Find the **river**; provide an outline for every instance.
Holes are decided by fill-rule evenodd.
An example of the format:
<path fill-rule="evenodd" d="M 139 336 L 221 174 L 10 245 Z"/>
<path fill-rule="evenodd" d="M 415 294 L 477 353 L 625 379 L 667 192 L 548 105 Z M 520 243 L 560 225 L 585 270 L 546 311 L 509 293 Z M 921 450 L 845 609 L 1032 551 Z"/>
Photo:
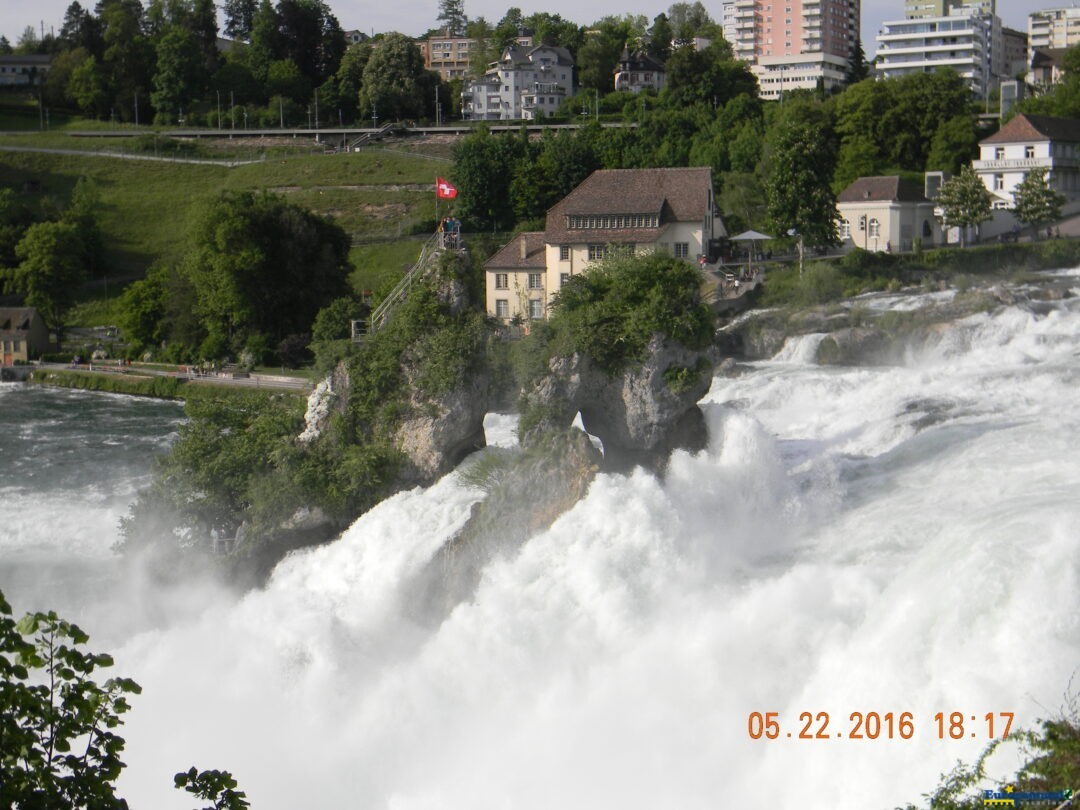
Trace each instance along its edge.
<path fill-rule="evenodd" d="M 3 386 L 0 391 L 0 585 L 17 611 L 49 605 L 78 621 L 144 689 L 124 727 L 129 767 L 119 785 L 134 808 L 190 807 L 171 786 L 172 774 L 191 765 L 232 770 L 257 810 L 354 807 L 423 810 L 511 808 L 891 807 L 921 798 L 959 758 L 970 760 L 986 745 L 985 714 L 1014 713 L 1016 728 L 1058 712 L 1080 658 L 1080 408 L 1080 298 L 1038 316 L 1015 306 L 968 318 L 943 330 L 940 342 L 892 368 L 833 368 L 807 364 L 814 336 L 791 339 L 779 356 L 735 378 L 717 378 L 703 405 L 711 443 L 701 454 L 676 453 L 663 479 L 644 472 L 599 476 L 585 498 L 519 552 L 488 563 L 476 593 L 435 627 L 416 623 L 408 607 L 414 577 L 468 516 L 479 495 L 455 476 L 382 502 L 333 543 L 287 557 L 265 589 L 236 598 L 194 584 L 186 596 L 131 582 L 111 555 L 116 521 L 148 473 L 150 455 L 167 445 L 181 415 L 171 403 Z M 848 740 L 852 712 L 912 713 L 912 738 Z M 778 712 L 780 737 L 751 739 L 748 724 L 753 713 Z M 801 713 L 830 715 L 824 739 L 798 740 Z M 960 712 L 966 722 L 960 739 L 939 739 L 935 714 Z M 1016 763 L 1008 746 L 989 763 L 1000 776 Z M 909 300 L 879 298 L 873 306 L 910 308 Z M 492 424 L 506 441 L 506 419 Z"/>

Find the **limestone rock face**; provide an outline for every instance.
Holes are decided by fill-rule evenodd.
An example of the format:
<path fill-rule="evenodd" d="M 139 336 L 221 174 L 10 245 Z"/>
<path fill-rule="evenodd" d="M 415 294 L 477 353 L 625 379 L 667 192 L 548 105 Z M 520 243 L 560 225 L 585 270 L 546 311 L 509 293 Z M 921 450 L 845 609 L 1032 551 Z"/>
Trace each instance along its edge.
<path fill-rule="evenodd" d="M 535 424 L 523 438 L 525 442 L 549 429 L 567 426 L 579 411 L 586 430 L 600 439 L 604 447 L 604 466 L 608 469 L 625 469 L 640 463 L 651 467 L 664 462 L 672 449 L 679 447 L 694 450 L 704 446 L 706 439 L 704 421 L 696 402 L 708 391 L 719 355 L 715 347 L 698 352 L 655 335 L 648 344 L 643 362 L 612 375 L 596 367 L 588 358 L 577 354 L 553 359 L 549 365 L 549 373 L 542 377 L 525 396 L 531 413 L 536 415 Z"/>
<path fill-rule="evenodd" d="M 408 411 L 394 434 L 396 444 L 406 457 L 407 462 L 402 474 L 404 481 L 412 485 L 428 485 L 450 471 L 467 455 L 486 446 L 483 422 L 489 403 L 489 381 L 484 374 L 473 374 L 466 379 L 465 383 L 438 397 L 426 397 L 420 394 L 417 385 L 410 385 L 411 393 Z"/>

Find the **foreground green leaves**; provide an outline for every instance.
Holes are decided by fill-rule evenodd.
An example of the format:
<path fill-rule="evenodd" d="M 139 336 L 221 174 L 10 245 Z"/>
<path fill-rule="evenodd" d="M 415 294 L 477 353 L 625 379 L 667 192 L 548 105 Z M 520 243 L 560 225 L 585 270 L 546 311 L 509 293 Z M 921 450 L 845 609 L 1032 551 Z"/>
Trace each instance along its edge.
<path fill-rule="evenodd" d="M 126 802 L 115 795 L 114 783 L 124 766 L 121 756 L 126 742 L 115 732 L 130 707 L 126 696 L 142 691 L 132 679 L 114 677 L 97 684 L 95 671 L 113 666 L 112 657 L 82 650 L 89 637 L 79 627 L 59 618 L 54 612 L 29 614 L 17 623 L 12 617 L 11 607 L 0 593 L 0 807 L 37 808 L 79 807 L 94 808 L 127 808 Z"/>

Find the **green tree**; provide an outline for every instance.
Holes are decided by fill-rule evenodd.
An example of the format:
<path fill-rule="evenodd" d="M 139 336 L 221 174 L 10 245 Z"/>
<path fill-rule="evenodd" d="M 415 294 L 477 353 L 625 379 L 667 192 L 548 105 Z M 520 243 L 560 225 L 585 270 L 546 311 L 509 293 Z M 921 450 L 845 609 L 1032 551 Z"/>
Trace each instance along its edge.
<path fill-rule="evenodd" d="M 298 104 L 304 103 L 309 97 L 311 93 L 311 87 L 309 82 L 302 74 L 298 66 L 289 59 L 273 61 L 268 67 L 266 76 L 265 89 L 266 93 L 271 96 L 281 96 L 290 99 Z"/>
<path fill-rule="evenodd" d="M 1032 226 L 1038 231 L 1041 227 L 1061 219 L 1061 208 L 1066 198 L 1052 189 L 1047 178 L 1047 171 L 1044 167 L 1029 171 L 1014 190 L 1014 206 L 1013 211 L 1017 219 L 1026 225 Z"/>
<path fill-rule="evenodd" d="M 763 227 L 767 208 L 766 194 L 759 179 L 755 174 L 747 172 L 732 172 L 724 175 L 719 201 L 722 209 L 729 218 L 728 225 L 730 230 L 738 231 Z"/>
<path fill-rule="evenodd" d="M 837 228 L 839 219 L 835 196 L 830 186 L 836 163 L 834 137 L 829 123 L 819 110 L 810 107 L 803 110 L 795 109 L 775 124 L 769 135 L 769 170 L 765 184 L 770 227 L 781 236 L 792 230 L 803 236 L 807 245 L 832 245 L 838 242 Z"/>
<path fill-rule="evenodd" d="M 23 296 L 27 305 L 38 309 L 46 323 L 55 332 L 58 345 L 61 340 L 64 316 L 73 304 L 79 286 L 87 276 L 86 255 L 77 224 L 67 222 L 41 222 L 30 226 L 16 248 L 16 255 L 20 262 L 17 267 L 1 271 L 7 292 Z"/>
<path fill-rule="evenodd" d="M 465 31 L 467 20 L 464 10 L 464 0 L 439 0 L 439 13 L 437 19 L 449 36 L 461 36 Z"/>
<path fill-rule="evenodd" d="M 978 155 L 978 136 L 973 117 L 969 115 L 959 115 L 942 122 L 935 133 L 927 160 L 927 170 L 938 170 L 947 171 L 954 174 L 959 172 L 960 168 Z"/>
<path fill-rule="evenodd" d="M 861 37 L 857 36 L 855 42 L 844 79 L 845 86 L 849 86 L 867 79 L 869 74 L 869 65 L 866 61 L 864 48 L 861 41 Z"/>
<path fill-rule="evenodd" d="M 97 59 L 91 55 L 71 70 L 66 93 L 84 114 L 91 116 L 98 116 L 107 112 L 109 99 L 105 73 Z"/>
<path fill-rule="evenodd" d="M 451 175 L 459 192 L 456 202 L 455 211 L 468 227 L 478 230 L 497 230 L 510 228 L 514 221 L 514 213 L 510 193 L 510 186 L 515 164 L 521 157 L 520 146 L 503 137 L 493 136 L 486 127 L 481 127 L 458 142 L 453 149 L 454 166 Z"/>
<path fill-rule="evenodd" d="M 174 786 L 211 803 L 205 810 L 241 810 L 250 806 L 244 791 L 237 790 L 238 785 L 234 777 L 228 771 L 208 770 L 199 772 L 193 765 L 187 772 L 177 773 L 174 778 Z"/>
<path fill-rule="evenodd" d="M 10 42 L 6 36 L 0 35 L 0 55 L 9 55 L 13 53 L 13 48 Z"/>
<path fill-rule="evenodd" d="M 989 219 L 991 215 L 992 196 L 970 165 L 964 165 L 959 173 L 941 185 L 937 202 L 942 211 L 941 220 L 944 227 L 960 227 L 961 247 L 966 245 L 967 229 Z"/>
<path fill-rule="evenodd" d="M 613 16 L 604 17 L 591 26 L 587 37 L 577 53 L 577 65 L 580 87 L 605 94 L 614 90 L 614 70 L 627 43 L 636 41 L 644 36 L 646 21 L 641 16 L 626 15 L 621 17 Z"/>
<path fill-rule="evenodd" d="M 473 78 L 479 78 L 483 76 L 490 62 L 495 61 L 495 55 L 493 51 L 494 39 L 494 32 L 487 20 L 482 16 L 469 21 L 465 35 L 474 40 L 469 51 L 469 75 Z"/>
<path fill-rule="evenodd" d="M 399 33 L 390 33 L 385 36 L 380 46 L 374 50 L 364 69 L 364 79 L 359 98 L 361 117 L 367 117 L 374 110 L 379 120 L 386 121 L 408 118 L 422 118 L 434 106 L 434 89 L 438 81 L 437 75 L 425 69 L 422 55 L 413 41 Z"/>
<path fill-rule="evenodd" d="M 125 764 L 120 759 L 126 741 L 115 733 L 129 707 L 127 696 L 142 691 L 136 682 L 126 678 L 110 678 L 100 685 L 93 679 L 97 671 L 113 666 L 111 656 L 84 651 L 88 637 L 81 629 L 50 612 L 29 614 L 16 623 L 10 606 L 0 592 L 0 806 L 24 808 L 127 808 L 126 802 L 116 796 L 114 784 Z"/>
<path fill-rule="evenodd" d="M 647 54 L 665 63 L 672 54 L 672 42 L 674 35 L 672 27 L 665 13 L 660 13 L 653 19 L 653 24 L 648 33 Z"/>
<path fill-rule="evenodd" d="M 712 36 L 715 24 L 700 0 L 696 0 L 692 3 L 676 2 L 668 8 L 667 17 L 673 30 L 676 43 L 681 46 L 690 43 L 697 36 Z"/>
<path fill-rule="evenodd" d="M 290 334 L 309 332 L 318 310 L 345 291 L 348 271 L 349 237 L 335 224 L 272 194 L 227 193 L 204 207 L 192 237 L 192 248 L 181 265 L 196 294 L 196 313 L 210 337 L 226 351 L 238 352 L 257 336 L 263 336 L 273 344 Z"/>
<path fill-rule="evenodd" d="M 248 65 L 255 77 L 261 81 L 265 81 L 270 64 L 280 58 L 282 51 L 279 32 L 279 18 L 270 0 L 260 0 L 259 6 L 252 19 L 252 26 L 250 38 L 250 47 L 247 52 Z"/>
<path fill-rule="evenodd" d="M 838 193 L 859 177 L 879 175 L 883 170 L 882 162 L 876 147 L 869 137 L 859 135 L 845 139 L 841 144 L 832 184 L 832 189 Z"/>
<path fill-rule="evenodd" d="M 193 98 L 206 83 L 205 65 L 199 42 L 194 34 L 182 27 L 172 25 L 157 43 L 157 68 L 153 81 L 152 102 L 157 111 L 157 120 L 161 123 L 170 124 L 186 110 L 190 112 Z"/>
<path fill-rule="evenodd" d="M 251 35 L 254 17 L 258 7 L 258 0 L 225 0 L 223 7 L 225 21 L 224 34 L 230 38 L 248 41 Z"/>
<path fill-rule="evenodd" d="M 353 320 L 362 320 L 368 315 L 370 308 L 354 297 L 341 297 L 331 302 L 318 313 L 312 327 L 312 342 L 322 342 L 347 339 L 351 336 L 351 325 Z"/>

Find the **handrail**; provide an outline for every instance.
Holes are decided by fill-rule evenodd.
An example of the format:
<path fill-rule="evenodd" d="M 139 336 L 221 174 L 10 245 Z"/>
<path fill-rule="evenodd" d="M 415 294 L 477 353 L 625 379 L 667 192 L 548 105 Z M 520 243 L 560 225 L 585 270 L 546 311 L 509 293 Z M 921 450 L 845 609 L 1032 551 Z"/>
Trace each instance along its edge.
<path fill-rule="evenodd" d="M 424 243 L 419 257 L 416 262 L 384 299 L 370 314 L 368 334 L 374 334 L 388 320 L 391 309 L 405 296 L 415 280 L 426 271 L 431 259 L 439 252 L 440 244 L 440 234 L 436 232 Z"/>
<path fill-rule="evenodd" d="M 353 150 L 358 146 L 369 141 L 377 138 L 381 138 L 389 131 L 398 126 L 398 122 L 387 122 L 375 132 L 366 132 L 349 144 L 348 149 Z"/>

